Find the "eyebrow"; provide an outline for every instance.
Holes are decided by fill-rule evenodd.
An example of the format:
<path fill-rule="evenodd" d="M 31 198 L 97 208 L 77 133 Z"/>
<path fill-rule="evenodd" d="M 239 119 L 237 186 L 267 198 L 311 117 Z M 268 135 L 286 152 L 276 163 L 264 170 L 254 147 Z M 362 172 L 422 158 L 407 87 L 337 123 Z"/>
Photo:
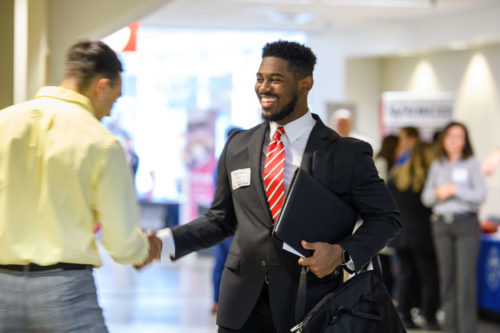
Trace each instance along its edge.
<path fill-rule="evenodd" d="M 279 73 L 271 73 L 268 75 L 272 76 L 276 76 L 283 77 L 285 76 Z M 262 76 L 263 74 L 259 72 L 257 72 L 256 75 L 259 76 L 259 75 Z"/>

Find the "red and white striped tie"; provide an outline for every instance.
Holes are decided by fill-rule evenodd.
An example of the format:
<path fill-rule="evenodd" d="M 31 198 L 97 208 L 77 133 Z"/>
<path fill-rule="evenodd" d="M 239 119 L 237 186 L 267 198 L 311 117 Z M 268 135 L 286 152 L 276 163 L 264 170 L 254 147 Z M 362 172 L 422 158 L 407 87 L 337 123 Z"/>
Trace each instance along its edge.
<path fill-rule="evenodd" d="M 283 205 L 285 195 L 284 184 L 285 149 L 280 139 L 285 132 L 283 127 L 279 126 L 277 129 L 269 145 L 266 157 L 264 169 L 264 183 L 267 197 L 273 220 L 276 221 Z"/>

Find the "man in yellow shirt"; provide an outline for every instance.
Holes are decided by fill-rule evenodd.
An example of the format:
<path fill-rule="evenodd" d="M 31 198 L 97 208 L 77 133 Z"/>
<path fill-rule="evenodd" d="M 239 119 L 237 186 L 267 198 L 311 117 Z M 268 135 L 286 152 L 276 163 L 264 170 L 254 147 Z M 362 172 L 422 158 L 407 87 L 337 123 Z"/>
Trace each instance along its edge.
<path fill-rule="evenodd" d="M 102 244 L 117 263 L 138 265 L 145 264 L 160 256 L 161 242 L 151 234 L 145 236 L 140 230 L 135 193 L 126 159 L 118 140 L 98 122 L 109 114 L 114 102 L 121 94 L 121 79 L 122 65 L 114 52 L 101 41 L 83 41 L 72 46 L 67 55 L 64 78 L 59 87 L 42 87 L 33 100 L 12 106 L 0 111 L 0 332 L 28 332 L 33 330 L 51 332 L 107 332 L 101 309 L 98 305 L 92 268 L 101 264 L 93 230 L 99 220 L 102 231 Z"/>

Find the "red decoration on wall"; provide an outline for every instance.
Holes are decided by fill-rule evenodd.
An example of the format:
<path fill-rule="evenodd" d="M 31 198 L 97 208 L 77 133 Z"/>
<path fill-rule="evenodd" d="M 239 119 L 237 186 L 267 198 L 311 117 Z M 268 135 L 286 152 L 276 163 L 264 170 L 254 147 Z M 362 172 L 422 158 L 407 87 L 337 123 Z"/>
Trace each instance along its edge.
<path fill-rule="evenodd" d="M 136 51 L 137 37 L 138 30 L 140 26 L 140 23 L 141 22 L 137 21 L 132 23 L 127 27 L 130 29 L 130 34 L 127 43 L 123 49 L 122 52 L 134 52 Z"/>

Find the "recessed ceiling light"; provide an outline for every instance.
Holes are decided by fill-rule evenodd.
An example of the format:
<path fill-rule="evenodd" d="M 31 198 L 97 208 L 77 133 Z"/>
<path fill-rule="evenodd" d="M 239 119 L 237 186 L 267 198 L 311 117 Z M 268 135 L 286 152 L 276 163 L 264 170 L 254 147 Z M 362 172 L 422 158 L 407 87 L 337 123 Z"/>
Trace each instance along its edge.
<path fill-rule="evenodd" d="M 278 24 L 294 24 L 303 25 L 311 22 L 316 19 L 316 15 L 312 13 L 306 13 L 308 12 L 301 13 L 295 14 L 297 13 L 287 13 L 270 10 L 267 14 L 267 17 L 270 22 Z"/>
<path fill-rule="evenodd" d="M 300 25 L 306 24 L 311 22 L 315 20 L 316 19 L 316 15 L 312 13 L 308 13 L 306 12 L 304 13 L 300 13 L 295 15 L 294 18 L 294 22 Z"/>

